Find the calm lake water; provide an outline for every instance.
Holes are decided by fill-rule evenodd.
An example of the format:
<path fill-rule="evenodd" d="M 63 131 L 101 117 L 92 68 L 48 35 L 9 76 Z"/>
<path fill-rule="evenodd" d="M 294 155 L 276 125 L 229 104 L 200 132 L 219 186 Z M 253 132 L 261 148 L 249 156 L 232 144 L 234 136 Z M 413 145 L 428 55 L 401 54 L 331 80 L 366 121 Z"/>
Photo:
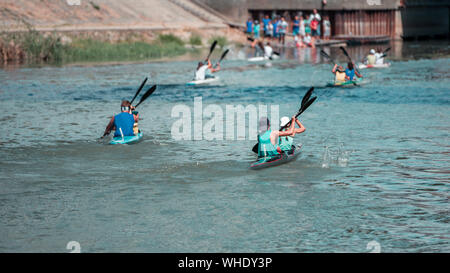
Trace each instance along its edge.
<path fill-rule="evenodd" d="M 180 61 L 117 65 L 45 67 L 7 67 L 0 71 L 0 122 L 0 252 L 68 252 L 66 246 L 69 241 L 79 241 L 82 252 L 368 252 L 367 243 L 377 241 L 383 252 L 450 252 L 450 140 L 450 58 L 441 56 L 449 53 L 448 42 L 435 45 L 409 43 L 392 50 L 393 65 L 387 69 L 361 71 L 365 77 L 364 85 L 352 88 L 330 88 L 325 86 L 333 77 L 330 64 L 321 59 L 319 51 L 288 49 L 280 60 L 269 65 L 248 63 L 245 59 L 253 54 L 250 50 L 233 50 L 222 65 L 221 80 L 217 85 L 197 88 L 184 86 L 192 78 L 195 61 Z M 228 105 L 279 105 L 279 116 L 291 116 L 297 111 L 302 96 L 310 86 L 314 86 L 317 100 L 300 118 L 307 130 L 294 140 L 303 144 L 302 154 L 295 162 L 258 171 L 248 170 L 255 157 L 252 152 L 253 140 L 176 141 L 171 137 L 171 126 L 178 118 L 171 118 L 172 107 L 182 104 L 193 106 L 194 97 L 202 97 L 203 107 L 214 104 L 223 109 Z M 98 141 L 110 117 L 119 110 L 120 100 L 131 99 L 140 82 L 149 75 L 148 85 L 159 84 L 157 91 L 139 107 L 144 138 L 138 145 L 110 146 Z M 341 61 L 346 60 L 336 47 L 327 51 Z M 349 48 L 353 55 L 368 48 Z"/>

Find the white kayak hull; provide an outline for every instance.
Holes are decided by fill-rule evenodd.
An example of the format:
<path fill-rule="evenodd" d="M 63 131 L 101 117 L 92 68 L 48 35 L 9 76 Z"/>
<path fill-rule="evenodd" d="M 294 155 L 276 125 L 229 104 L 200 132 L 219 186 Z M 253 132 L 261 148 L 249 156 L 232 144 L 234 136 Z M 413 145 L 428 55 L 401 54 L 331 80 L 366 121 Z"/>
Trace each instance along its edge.
<path fill-rule="evenodd" d="M 359 65 L 359 69 L 374 68 L 386 68 L 390 67 L 391 64 L 389 63 L 385 63 L 383 64 L 377 64 L 371 65 L 361 64 Z"/>
<path fill-rule="evenodd" d="M 276 55 L 272 55 L 271 59 L 268 57 L 264 56 L 254 57 L 247 59 L 247 61 L 252 62 L 258 62 L 269 61 L 274 60 L 280 58 Z"/>
<path fill-rule="evenodd" d="M 214 77 L 212 78 L 208 78 L 204 80 L 194 80 L 187 83 L 185 84 L 188 85 L 192 86 L 197 85 L 205 85 L 219 81 L 220 78 L 218 77 Z"/>

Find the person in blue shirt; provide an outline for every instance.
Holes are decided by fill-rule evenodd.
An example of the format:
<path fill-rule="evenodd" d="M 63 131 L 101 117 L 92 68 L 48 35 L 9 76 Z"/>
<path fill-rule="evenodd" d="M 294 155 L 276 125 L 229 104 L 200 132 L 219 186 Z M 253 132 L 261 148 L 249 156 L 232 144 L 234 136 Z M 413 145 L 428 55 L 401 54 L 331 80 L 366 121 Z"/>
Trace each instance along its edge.
<path fill-rule="evenodd" d="M 270 20 L 268 15 L 265 15 L 265 19 L 264 17 L 262 21 L 263 23 L 263 30 L 266 37 L 268 36 L 267 33 L 268 29 L 268 25 L 271 20 Z"/>
<path fill-rule="evenodd" d="M 273 38 L 276 39 L 278 38 L 278 29 L 279 19 L 275 18 L 277 19 L 274 19 L 272 25 L 273 23 Z"/>
<path fill-rule="evenodd" d="M 295 16 L 295 18 L 293 22 L 293 35 L 295 36 L 299 35 L 300 25 L 300 21 L 298 16 Z"/>
<path fill-rule="evenodd" d="M 135 135 L 134 128 L 135 123 L 137 123 L 139 118 L 138 113 L 133 114 L 132 111 L 134 108 L 128 100 L 123 100 L 121 104 L 121 113 L 112 117 L 110 121 L 105 130 L 103 137 L 110 134 L 111 130 L 115 130 L 114 137 L 133 136 Z"/>
<path fill-rule="evenodd" d="M 348 81 L 353 81 L 355 74 L 358 78 L 362 78 L 363 77 L 358 71 L 354 69 L 354 63 L 350 62 L 348 62 L 347 67 L 346 71 L 345 69 L 346 79 Z"/>
<path fill-rule="evenodd" d="M 249 18 L 246 23 L 247 28 L 246 30 L 247 34 L 251 35 L 253 31 L 253 22 L 251 18 Z"/>

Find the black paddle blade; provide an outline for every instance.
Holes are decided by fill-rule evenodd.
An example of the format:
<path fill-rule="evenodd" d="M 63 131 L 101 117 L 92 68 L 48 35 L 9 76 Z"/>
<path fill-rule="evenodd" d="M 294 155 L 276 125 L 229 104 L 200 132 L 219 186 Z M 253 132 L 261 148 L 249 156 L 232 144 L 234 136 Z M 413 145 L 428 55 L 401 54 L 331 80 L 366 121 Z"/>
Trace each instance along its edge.
<path fill-rule="evenodd" d="M 306 110 L 317 98 L 318 97 L 314 97 L 307 102 L 305 104 L 300 114 Z"/>
<path fill-rule="evenodd" d="M 275 55 L 280 56 L 280 53 L 275 51 L 271 52 Z"/>
<path fill-rule="evenodd" d="M 305 102 L 307 102 L 311 96 L 312 93 L 314 89 L 314 87 L 311 87 L 305 94 L 303 98 L 301 104 L 302 109 L 305 104 Z"/>
<path fill-rule="evenodd" d="M 139 102 L 135 107 L 137 107 L 143 102 L 156 90 L 157 86 L 155 85 L 153 86 L 147 90 L 147 91 L 141 98 Z"/>
<path fill-rule="evenodd" d="M 134 99 L 132 99 L 130 104 L 132 104 L 135 99 L 142 89 L 146 83 L 148 79 L 147 77 L 146 77 L 135 94 L 133 98 Z"/>
<path fill-rule="evenodd" d="M 340 48 L 343 52 L 346 57 L 351 61 L 351 59 L 346 50 L 343 46 L 340 46 Z"/>
<path fill-rule="evenodd" d="M 387 47 L 389 48 L 385 49 L 383 53 L 387 53 L 391 48 L 392 47 Z"/>
<path fill-rule="evenodd" d="M 247 36 L 247 40 L 248 40 L 252 42 L 254 41 L 254 38 Z"/>
<path fill-rule="evenodd" d="M 229 49 L 228 49 L 224 52 L 223 53 L 219 61 L 219 63 L 223 60 L 229 51 Z"/>
<path fill-rule="evenodd" d="M 254 145 L 252 149 L 252 150 L 254 153 L 258 153 L 258 143 Z"/>
<path fill-rule="evenodd" d="M 210 50 L 208 55 L 206 59 L 206 62 L 210 57 L 210 56 L 214 50 L 217 44 L 217 40 L 215 40 L 212 44 L 210 48 Z"/>

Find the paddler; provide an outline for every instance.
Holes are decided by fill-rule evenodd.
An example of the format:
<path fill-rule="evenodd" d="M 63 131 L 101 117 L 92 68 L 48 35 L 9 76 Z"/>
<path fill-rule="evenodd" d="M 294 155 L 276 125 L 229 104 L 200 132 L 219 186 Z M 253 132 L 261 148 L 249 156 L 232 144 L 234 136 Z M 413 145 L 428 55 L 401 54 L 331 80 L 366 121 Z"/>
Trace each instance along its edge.
<path fill-rule="evenodd" d="M 346 71 L 345 69 L 345 75 L 346 73 L 345 79 L 348 81 L 353 81 L 355 74 L 358 78 L 362 78 L 362 76 L 358 71 L 354 69 L 355 66 L 353 62 L 348 62 L 347 67 Z"/>
<path fill-rule="evenodd" d="M 376 52 L 375 49 L 371 49 L 369 53 L 370 54 L 366 56 L 366 59 L 365 64 L 368 65 L 372 65 L 376 64 L 377 60 Z"/>
<path fill-rule="evenodd" d="M 377 65 L 382 64 L 384 64 L 384 52 L 383 54 L 379 48 L 375 54 L 374 54 L 376 58 L 376 63 Z"/>
<path fill-rule="evenodd" d="M 335 75 L 335 83 L 342 83 L 346 81 L 346 74 L 343 66 L 335 64 L 335 65 L 332 70 L 332 74 L 333 72 Z"/>
<path fill-rule="evenodd" d="M 266 157 L 275 156 L 281 154 L 282 150 L 278 144 L 279 138 L 285 136 L 291 136 L 294 134 L 295 122 L 295 117 L 293 115 L 291 125 L 289 129 L 285 131 L 271 130 L 270 125 L 269 119 L 266 117 L 261 117 L 259 121 L 258 149 L 258 157 Z"/>
<path fill-rule="evenodd" d="M 198 64 L 197 71 L 196 69 L 194 80 L 198 81 L 199 80 L 204 80 L 207 78 L 212 78 L 215 76 L 210 75 L 208 72 L 214 73 L 220 71 L 220 63 L 217 63 L 217 64 L 216 68 L 213 67 L 210 60 L 208 59 L 206 63 L 200 62 Z"/>
<path fill-rule="evenodd" d="M 271 59 L 273 54 L 273 48 L 271 46 L 270 42 L 267 42 L 265 46 L 264 47 L 264 56 L 267 58 Z"/>
<path fill-rule="evenodd" d="M 135 116 L 131 110 L 135 108 L 131 106 L 131 103 L 127 100 L 123 100 L 121 104 L 121 113 L 112 117 L 110 121 L 105 130 L 103 137 L 109 134 L 113 130 L 115 130 L 114 137 L 134 136 L 136 134 L 134 131 L 134 126 L 138 121 L 139 117 L 137 112 L 135 110 Z"/>
<path fill-rule="evenodd" d="M 290 136 L 283 136 L 279 138 L 279 145 L 282 151 L 286 151 L 287 152 L 291 151 L 293 143 L 293 139 L 297 133 L 298 134 L 302 133 L 307 129 L 300 122 L 296 117 L 295 119 L 295 123 L 300 127 L 298 128 L 294 128 L 294 133 Z M 290 118 L 285 116 L 280 119 L 280 126 L 284 126 L 289 123 L 290 119 L 288 119 Z M 285 128 L 284 131 L 286 130 Z"/>

